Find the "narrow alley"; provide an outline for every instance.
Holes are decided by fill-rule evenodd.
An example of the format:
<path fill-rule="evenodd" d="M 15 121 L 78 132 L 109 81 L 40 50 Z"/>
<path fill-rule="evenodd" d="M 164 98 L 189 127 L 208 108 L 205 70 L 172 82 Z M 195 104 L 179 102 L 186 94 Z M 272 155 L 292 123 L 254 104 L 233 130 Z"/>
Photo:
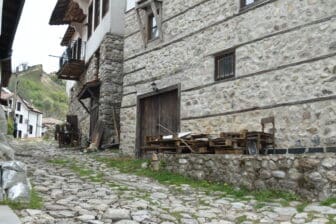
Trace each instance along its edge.
<path fill-rule="evenodd" d="M 335 223 L 336 205 L 330 207 L 322 206 L 318 203 L 305 204 L 301 202 L 293 201 L 288 204 L 271 202 L 260 203 L 251 196 L 241 200 L 215 192 L 208 192 L 193 188 L 187 185 L 175 186 L 162 185 L 151 179 L 123 173 L 114 168 L 109 168 L 106 164 L 97 161 L 97 157 L 113 157 L 113 153 L 86 154 L 70 149 L 58 149 L 55 143 L 49 142 L 17 141 L 12 143 L 17 150 L 17 159 L 24 161 L 28 166 L 28 175 L 35 190 L 43 199 L 43 206 L 41 210 L 28 209 L 20 211 L 16 211 L 25 224 L 52 223 L 88 223 L 92 224 L 113 223 L 125 224 L 142 223 L 161 223 L 165 224 L 176 223 L 257 223 Z M 73 166 L 81 168 L 80 172 L 85 172 L 89 175 L 80 175 L 69 168 L 66 163 L 70 163 Z"/>

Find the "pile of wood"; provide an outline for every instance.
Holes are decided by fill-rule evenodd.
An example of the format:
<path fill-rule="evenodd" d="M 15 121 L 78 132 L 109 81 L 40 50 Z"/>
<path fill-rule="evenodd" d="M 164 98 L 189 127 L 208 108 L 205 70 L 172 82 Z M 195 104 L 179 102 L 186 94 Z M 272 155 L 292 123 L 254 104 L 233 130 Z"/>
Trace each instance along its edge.
<path fill-rule="evenodd" d="M 211 138 L 211 136 L 207 134 L 190 134 L 182 136 L 178 136 L 174 135 L 170 136 L 147 136 L 145 140 L 145 146 L 141 148 L 145 152 L 153 152 L 153 151 L 161 153 L 186 153 L 209 154 L 242 154 L 245 152 L 246 144 L 246 135 L 242 136 L 238 133 L 221 133 L 219 138 Z"/>

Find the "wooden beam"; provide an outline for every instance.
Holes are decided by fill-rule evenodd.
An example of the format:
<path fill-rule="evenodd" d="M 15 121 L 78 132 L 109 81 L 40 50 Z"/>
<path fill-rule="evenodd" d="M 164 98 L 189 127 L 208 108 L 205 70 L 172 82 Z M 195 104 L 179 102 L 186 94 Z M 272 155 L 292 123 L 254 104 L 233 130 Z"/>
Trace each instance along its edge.
<path fill-rule="evenodd" d="M 89 114 L 91 114 L 89 110 L 86 106 L 81 100 L 82 99 L 78 99 L 81 104 L 87 112 Z"/>
<path fill-rule="evenodd" d="M 145 27 L 143 23 L 142 22 L 140 14 L 140 9 L 136 9 L 137 18 L 139 26 L 142 39 L 143 39 L 144 47 L 145 49 L 147 46 L 147 36 Z"/>

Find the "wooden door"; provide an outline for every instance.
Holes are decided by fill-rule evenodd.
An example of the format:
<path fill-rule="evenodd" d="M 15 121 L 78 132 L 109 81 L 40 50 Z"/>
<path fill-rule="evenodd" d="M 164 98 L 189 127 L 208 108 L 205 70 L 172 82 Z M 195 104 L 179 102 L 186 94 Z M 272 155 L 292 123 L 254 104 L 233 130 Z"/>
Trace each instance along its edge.
<path fill-rule="evenodd" d="M 166 129 L 168 129 L 175 133 L 179 132 L 179 107 L 178 90 L 174 88 L 174 90 L 161 93 L 151 96 L 140 99 L 139 104 L 140 102 L 139 109 L 140 114 L 139 123 L 138 143 L 138 148 L 141 149 L 142 146 L 144 146 L 144 141 L 146 136 L 168 135 L 172 134 Z M 140 155 L 142 154 L 140 149 Z"/>

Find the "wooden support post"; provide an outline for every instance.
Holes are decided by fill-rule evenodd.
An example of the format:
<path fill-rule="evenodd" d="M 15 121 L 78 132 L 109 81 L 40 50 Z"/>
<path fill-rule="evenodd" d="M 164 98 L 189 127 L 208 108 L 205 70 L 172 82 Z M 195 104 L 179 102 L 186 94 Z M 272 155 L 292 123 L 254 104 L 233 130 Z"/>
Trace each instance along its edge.
<path fill-rule="evenodd" d="M 143 39 L 144 47 L 145 49 L 147 46 L 147 36 L 145 27 L 142 22 L 141 19 L 139 8 L 136 9 L 137 18 L 139 26 L 142 39 Z"/>

